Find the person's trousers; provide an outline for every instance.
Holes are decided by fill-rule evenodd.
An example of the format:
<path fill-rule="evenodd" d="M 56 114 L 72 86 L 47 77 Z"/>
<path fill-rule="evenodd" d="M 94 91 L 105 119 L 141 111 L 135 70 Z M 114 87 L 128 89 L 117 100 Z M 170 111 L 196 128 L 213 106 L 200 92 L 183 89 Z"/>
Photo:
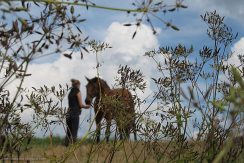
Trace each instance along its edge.
<path fill-rule="evenodd" d="M 69 113 L 66 117 L 66 122 L 67 128 L 66 133 L 65 144 L 67 147 L 70 143 L 74 143 L 76 141 L 78 132 L 79 124 L 79 115 L 69 115 Z"/>

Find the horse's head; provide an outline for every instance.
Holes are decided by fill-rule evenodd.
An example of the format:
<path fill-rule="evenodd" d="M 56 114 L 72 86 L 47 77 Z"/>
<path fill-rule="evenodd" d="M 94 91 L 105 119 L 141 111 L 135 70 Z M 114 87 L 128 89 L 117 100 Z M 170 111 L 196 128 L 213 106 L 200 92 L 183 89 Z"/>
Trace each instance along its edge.
<path fill-rule="evenodd" d="M 90 79 L 86 77 L 86 79 L 88 82 L 88 84 L 86 86 L 86 90 L 87 90 L 86 94 L 87 94 L 85 101 L 86 104 L 89 105 L 91 104 L 93 98 L 98 96 L 99 94 L 98 78 L 96 78 Z"/>
<path fill-rule="evenodd" d="M 101 94 L 105 93 L 105 92 L 110 90 L 109 86 L 108 86 L 107 82 L 100 78 L 96 77 L 95 77 L 91 79 L 90 79 L 86 77 L 86 78 L 88 82 L 88 84 L 86 86 L 87 92 L 87 96 L 85 100 L 86 104 L 90 105 L 92 101 L 92 100 L 94 97 L 98 97 L 100 94 L 101 92 Z"/>

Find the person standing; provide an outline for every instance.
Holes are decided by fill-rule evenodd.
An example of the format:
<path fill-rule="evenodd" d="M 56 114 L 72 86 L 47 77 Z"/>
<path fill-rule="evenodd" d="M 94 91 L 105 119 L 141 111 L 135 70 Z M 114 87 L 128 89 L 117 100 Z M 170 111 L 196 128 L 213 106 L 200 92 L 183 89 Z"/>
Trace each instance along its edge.
<path fill-rule="evenodd" d="M 66 136 L 65 140 L 64 145 L 67 146 L 71 143 L 73 143 L 76 141 L 77 137 L 78 130 L 79 126 L 79 116 L 81 113 L 81 109 L 83 108 L 87 109 L 91 107 L 88 105 L 84 105 L 82 102 L 82 98 L 80 90 L 80 81 L 75 79 L 71 79 L 72 87 L 68 95 L 68 103 L 69 107 L 66 116 L 66 126 L 67 124 Z"/>

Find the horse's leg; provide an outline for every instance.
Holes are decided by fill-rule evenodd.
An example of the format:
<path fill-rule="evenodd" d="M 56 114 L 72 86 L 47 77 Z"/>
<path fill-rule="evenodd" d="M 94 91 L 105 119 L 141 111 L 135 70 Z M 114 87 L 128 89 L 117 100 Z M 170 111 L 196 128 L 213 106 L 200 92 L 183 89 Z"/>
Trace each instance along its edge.
<path fill-rule="evenodd" d="M 136 128 L 137 127 L 133 128 L 134 138 L 135 141 L 137 141 L 137 137 Z"/>
<path fill-rule="evenodd" d="M 100 137 L 101 127 L 101 123 L 100 122 L 96 122 L 96 142 L 99 143 L 100 141 Z"/>
<path fill-rule="evenodd" d="M 128 129 L 127 134 L 127 138 L 129 141 L 130 137 L 130 131 L 132 130 Z"/>
<path fill-rule="evenodd" d="M 124 132 L 123 129 L 119 128 L 120 138 L 120 140 L 124 140 L 123 139 Z"/>
<path fill-rule="evenodd" d="M 101 126 L 101 122 L 103 115 L 101 112 L 98 112 L 95 119 L 96 123 L 96 140 L 98 144 L 100 142 L 100 138 Z"/>
<path fill-rule="evenodd" d="M 129 137 L 129 129 L 128 128 L 124 126 L 125 127 L 121 128 L 120 133 L 120 140 L 127 140 Z"/>
<path fill-rule="evenodd" d="M 124 122 L 121 123 L 121 122 L 117 124 L 119 132 L 120 137 L 120 141 L 121 140 L 127 139 L 128 135 L 128 130 L 127 132 L 128 128 L 127 130 L 128 126 L 127 127 L 124 123 L 123 125 Z"/>
<path fill-rule="evenodd" d="M 136 142 L 137 140 L 137 135 L 136 131 L 137 131 L 135 120 L 134 118 L 133 122 L 132 127 L 133 125 L 132 129 L 133 127 L 134 139 Z"/>
<path fill-rule="evenodd" d="M 125 133 L 124 127 L 120 119 L 116 119 L 116 123 L 118 131 L 120 141 L 121 140 L 125 139 L 124 138 L 124 131 Z"/>
<path fill-rule="evenodd" d="M 106 141 L 109 142 L 110 133 L 111 119 L 106 119 L 107 123 L 105 134 L 106 138 Z"/>
<path fill-rule="evenodd" d="M 96 130 L 96 142 L 99 143 L 100 141 L 100 136 L 101 128 L 101 124 L 99 123 L 95 124 L 97 125 Z"/>
<path fill-rule="evenodd" d="M 130 139 L 130 130 L 131 128 L 128 124 L 125 129 L 125 139 L 128 140 Z"/>

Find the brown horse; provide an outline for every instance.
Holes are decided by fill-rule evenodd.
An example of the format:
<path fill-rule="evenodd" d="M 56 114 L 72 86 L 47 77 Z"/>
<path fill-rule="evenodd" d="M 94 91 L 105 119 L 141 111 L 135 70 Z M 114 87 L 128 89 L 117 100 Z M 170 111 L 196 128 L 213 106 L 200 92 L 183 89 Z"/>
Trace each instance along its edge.
<path fill-rule="evenodd" d="M 134 133 L 134 139 L 137 140 L 136 134 L 135 113 L 134 106 L 134 102 L 131 93 L 126 89 L 110 89 L 107 83 L 103 79 L 95 77 L 96 78 L 90 79 L 86 78 L 88 82 L 86 86 L 87 92 L 87 96 L 85 100 L 86 104 L 91 104 L 94 97 L 95 99 L 94 106 L 95 114 L 96 128 L 96 132 L 97 142 L 101 141 L 100 140 L 101 121 L 104 117 L 107 123 L 105 134 L 106 140 L 109 141 L 111 122 L 113 118 L 116 122 L 120 135 L 120 139 L 124 138 L 128 139 L 130 133 L 132 129 Z"/>

